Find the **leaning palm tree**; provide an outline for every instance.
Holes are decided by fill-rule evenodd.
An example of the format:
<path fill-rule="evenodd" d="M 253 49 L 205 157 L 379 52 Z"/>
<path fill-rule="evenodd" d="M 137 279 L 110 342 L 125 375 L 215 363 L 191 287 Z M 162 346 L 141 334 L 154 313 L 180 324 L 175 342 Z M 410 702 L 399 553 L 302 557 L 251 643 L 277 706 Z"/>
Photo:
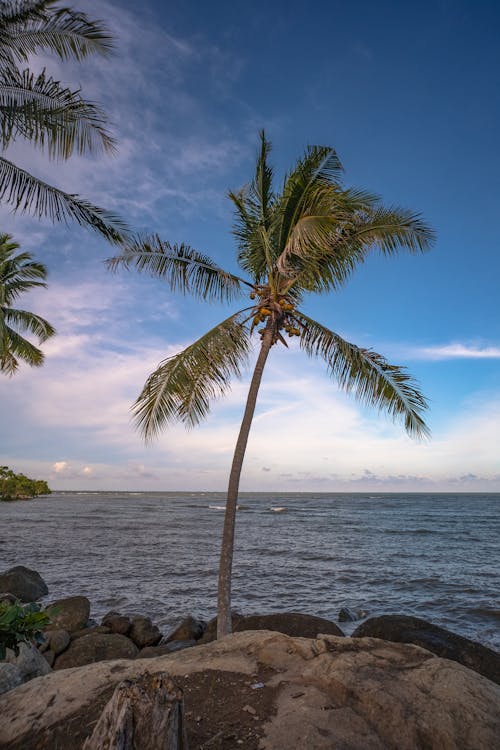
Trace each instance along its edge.
<path fill-rule="evenodd" d="M 49 158 L 67 160 L 74 151 L 81 154 L 100 151 L 111 152 L 115 149 L 114 141 L 107 130 L 105 114 L 97 105 L 82 98 L 80 91 L 69 89 L 43 71 L 36 74 L 26 67 L 32 56 L 42 52 L 51 52 L 64 61 L 70 59 L 80 61 L 92 54 L 107 55 L 111 49 L 111 38 L 101 23 L 91 20 L 84 14 L 57 6 L 54 0 L 6 0 L 0 4 L 0 166 L 0 203 L 7 203 L 17 211 L 30 213 L 38 217 L 46 216 L 53 221 L 76 220 L 79 224 L 89 226 L 111 241 L 117 242 L 125 226 L 118 217 L 73 194 L 68 193 L 48 184 L 3 156 L 9 145 L 20 139 L 27 139 L 36 147 L 46 150 Z"/>
<path fill-rule="evenodd" d="M 250 305 L 238 310 L 183 351 L 161 362 L 148 379 L 133 408 L 137 425 L 147 441 L 157 435 L 168 423 L 180 421 L 192 427 L 208 414 L 210 401 L 227 391 L 231 376 L 239 376 L 250 350 L 252 334 L 260 336 L 260 345 L 229 477 L 218 583 L 218 638 L 231 631 L 231 578 L 237 498 L 244 456 L 264 367 L 272 346 L 287 345 L 287 338 L 297 338 L 300 347 L 310 356 L 323 359 L 331 376 L 342 388 L 353 393 L 361 401 L 386 411 L 395 418 L 401 418 L 408 433 L 419 438 L 428 432 L 422 416 L 427 403 L 408 373 L 375 352 L 355 345 L 305 314 L 302 305 L 307 294 L 337 291 L 373 248 L 391 256 L 401 248 L 417 254 L 430 246 L 434 233 L 418 216 L 398 207 L 385 208 L 376 196 L 365 191 L 346 188 L 342 185 L 342 166 L 336 153 L 332 148 L 310 147 L 287 176 L 279 193 L 273 190 L 273 172 L 268 160 L 270 145 L 263 132 L 253 181 L 237 193 L 229 192 L 237 216 L 234 231 L 238 247 L 237 260 L 247 279 L 221 269 L 207 257 L 184 245 L 172 245 L 156 237 L 128 241 L 122 254 L 108 261 L 111 268 L 132 266 L 165 280 L 172 290 L 188 293 L 204 300 L 230 301 L 249 292 Z"/>
<path fill-rule="evenodd" d="M 43 352 L 22 335 L 26 333 L 33 334 L 41 344 L 55 334 L 55 330 L 45 319 L 29 311 L 13 308 L 13 304 L 21 294 L 33 288 L 45 287 L 46 270 L 44 265 L 33 261 L 30 253 L 26 252 L 15 254 L 20 245 L 12 241 L 12 236 L 4 234 L 0 236 L 0 372 L 13 376 L 19 365 L 19 358 L 31 366 L 42 366 L 44 359 Z"/>

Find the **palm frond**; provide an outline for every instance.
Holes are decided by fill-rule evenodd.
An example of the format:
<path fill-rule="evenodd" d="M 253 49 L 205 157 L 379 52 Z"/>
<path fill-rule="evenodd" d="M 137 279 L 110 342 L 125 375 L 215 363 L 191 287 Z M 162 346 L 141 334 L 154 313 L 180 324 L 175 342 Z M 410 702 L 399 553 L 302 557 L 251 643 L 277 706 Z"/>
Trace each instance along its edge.
<path fill-rule="evenodd" d="M 10 53 L 19 61 L 26 62 L 30 56 L 42 50 L 51 51 L 64 60 L 73 59 L 80 61 L 92 54 L 108 55 L 112 48 L 112 38 L 102 21 L 91 21 L 86 14 L 66 8 L 52 9 L 54 2 L 32 2 L 2 3 L 3 7 L 0 11 L 0 27 L 1 31 L 0 46 L 6 53 Z"/>
<path fill-rule="evenodd" d="M 14 326 L 18 332 L 29 333 L 37 337 L 41 344 L 56 333 L 52 325 L 42 317 L 28 311 L 10 308 L 4 308 L 3 313 L 5 323 L 10 327 Z"/>
<path fill-rule="evenodd" d="M 15 211 L 19 211 L 40 217 L 47 217 L 54 222 L 62 221 L 67 223 L 69 219 L 75 220 L 80 225 L 89 227 L 103 236 L 109 241 L 115 244 L 123 243 L 123 238 L 128 232 L 127 226 L 119 217 L 96 206 L 74 194 L 69 194 L 54 187 L 35 177 L 6 159 L 0 157 L 0 202 L 6 202 L 13 206 Z"/>
<path fill-rule="evenodd" d="M 244 286 L 253 287 L 249 282 L 220 268 L 207 256 L 199 253 L 189 246 L 184 244 L 177 245 L 162 241 L 157 234 L 143 239 L 139 238 L 125 244 L 123 253 L 108 260 L 107 265 L 112 271 L 122 266 L 128 269 L 132 266 L 155 277 L 165 280 L 172 290 L 191 294 L 201 299 L 228 302 L 242 295 Z"/>
<path fill-rule="evenodd" d="M 0 323 L 0 371 L 8 375 L 12 376 L 19 367 L 19 358 L 31 366 L 38 367 L 42 365 L 44 361 L 44 356 L 42 351 L 1 320 Z"/>
<path fill-rule="evenodd" d="M 111 152 L 115 150 L 115 142 L 105 128 L 105 115 L 97 105 L 82 98 L 79 91 L 72 91 L 50 77 L 46 76 L 44 71 L 36 76 L 28 70 L 21 72 L 14 70 L 3 70 L 0 79 L 0 114 L 2 142 L 4 150 L 12 139 L 20 135 L 30 140 L 35 146 L 48 147 L 49 157 L 68 159 L 74 150 L 81 154 L 102 149 Z"/>
<path fill-rule="evenodd" d="M 169 423 L 179 421 L 190 427 L 199 423 L 208 413 L 211 401 L 221 396 L 228 390 L 232 376 L 239 377 L 242 365 L 247 361 L 249 346 L 249 332 L 242 322 L 243 310 L 222 322 L 180 353 L 161 362 L 156 370 L 149 376 L 141 393 L 132 408 L 135 418 L 136 425 L 146 440 L 151 440 Z"/>
<path fill-rule="evenodd" d="M 337 334 L 297 310 L 294 315 L 301 326 L 300 344 L 309 356 L 320 356 L 326 361 L 330 374 L 343 389 L 354 394 L 357 399 L 364 403 L 386 411 L 395 419 L 401 418 L 407 431 L 412 437 L 423 438 L 430 434 L 421 414 L 427 407 L 426 400 L 411 377 L 404 368 L 389 364 L 383 356 L 373 351 L 358 347 L 348 342 Z"/>
<path fill-rule="evenodd" d="M 281 254 L 287 245 L 289 237 L 302 213 L 311 193 L 317 190 L 318 185 L 326 185 L 331 186 L 340 185 L 343 169 L 335 150 L 329 147 L 312 146 L 307 149 L 303 158 L 298 161 L 295 167 L 286 177 L 281 195 L 278 200 L 277 211 L 277 223 L 275 240 L 277 256 Z"/>

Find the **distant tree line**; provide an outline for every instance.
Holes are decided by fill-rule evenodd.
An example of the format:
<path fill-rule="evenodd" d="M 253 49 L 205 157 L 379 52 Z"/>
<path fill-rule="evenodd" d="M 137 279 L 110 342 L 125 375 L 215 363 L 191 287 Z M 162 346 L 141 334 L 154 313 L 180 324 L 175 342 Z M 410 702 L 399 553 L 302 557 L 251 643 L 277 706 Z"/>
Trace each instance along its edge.
<path fill-rule="evenodd" d="M 0 466 L 0 500 L 7 500 L 26 499 L 46 494 L 52 493 L 46 481 L 30 479 L 22 473 L 16 474 L 6 466 Z"/>

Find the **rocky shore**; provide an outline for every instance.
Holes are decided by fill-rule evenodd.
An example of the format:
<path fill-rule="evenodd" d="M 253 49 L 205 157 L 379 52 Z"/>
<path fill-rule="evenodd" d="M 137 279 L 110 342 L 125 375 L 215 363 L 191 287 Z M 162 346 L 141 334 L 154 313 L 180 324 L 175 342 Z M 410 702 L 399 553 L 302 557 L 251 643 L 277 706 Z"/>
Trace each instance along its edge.
<path fill-rule="evenodd" d="M 188 747 L 202 747 L 212 736 L 211 748 L 329 748 L 339 746 L 345 748 L 436 748 L 490 750 L 492 738 L 500 736 L 500 654 L 425 621 L 399 615 L 371 618 L 362 623 L 349 639 L 335 622 L 302 613 L 233 616 L 234 635 L 215 643 L 216 620 L 207 623 L 192 617 L 183 618 L 170 632 L 164 633 L 146 616 L 109 612 L 98 623 L 90 618 L 91 603 L 85 596 L 74 596 L 52 601 L 44 607 L 51 620 L 37 646 L 23 644 L 17 657 L 11 651 L 0 667 L 0 713 L 14 718 L 0 730 L 0 747 L 25 750 L 67 746 L 80 748 L 93 725 L 89 718 L 110 696 L 110 690 L 122 678 L 162 669 L 178 677 L 188 705 L 192 706 L 189 731 L 193 740 Z M 20 566 L 0 575 L 0 596 L 32 601 L 47 595 L 47 587 L 38 574 Z M 223 700 L 232 719 L 223 720 L 217 700 Z M 400 718 L 390 723 L 384 712 Z M 366 695 L 372 695 L 372 704 L 366 704 Z M 35 704 L 37 720 L 30 718 Z"/>

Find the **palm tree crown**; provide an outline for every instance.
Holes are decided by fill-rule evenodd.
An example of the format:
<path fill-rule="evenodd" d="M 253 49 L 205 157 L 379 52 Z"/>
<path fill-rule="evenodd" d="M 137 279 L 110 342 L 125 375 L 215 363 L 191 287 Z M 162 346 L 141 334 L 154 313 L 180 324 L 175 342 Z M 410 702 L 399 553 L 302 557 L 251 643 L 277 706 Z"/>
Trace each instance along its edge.
<path fill-rule="evenodd" d="M 114 150 L 114 141 L 106 129 L 106 117 L 97 105 L 82 98 L 79 90 L 72 91 L 43 72 L 36 74 L 20 67 L 28 63 L 31 56 L 48 50 L 62 60 L 73 59 L 80 61 L 92 54 L 108 55 L 111 48 L 111 38 L 100 23 L 91 20 L 84 14 L 56 6 L 55 0 L 8 0 L 0 4 L 0 146 L 4 154 L 9 145 L 21 137 L 29 140 L 34 146 L 46 150 L 50 158 L 68 159 L 74 151 L 80 154 L 101 150 L 109 152 Z M 111 241 L 117 242 L 125 226 L 119 218 L 85 200 L 51 186 L 0 155 L 0 202 L 5 202 L 22 212 L 28 212 L 38 217 L 47 216 L 53 221 L 72 219 L 97 231 Z"/>
<path fill-rule="evenodd" d="M 0 236 L 0 372 L 13 376 L 18 367 L 20 359 L 32 366 L 41 366 L 45 358 L 42 352 L 21 334 L 29 333 L 35 336 L 41 344 L 56 333 L 54 328 L 43 318 L 33 313 L 11 307 L 20 295 L 33 288 L 45 287 L 46 270 L 44 265 L 33 261 L 31 254 L 24 252 L 16 255 L 15 252 L 19 247 L 7 233 Z"/>
<path fill-rule="evenodd" d="M 273 171 L 268 161 L 270 145 L 262 132 L 254 178 L 241 191 L 228 193 L 235 207 L 235 234 L 238 250 L 237 260 L 247 279 L 225 271 L 187 245 L 172 245 L 156 236 L 127 243 L 123 253 L 109 261 L 111 268 L 133 266 L 165 280 L 172 288 L 205 300 L 230 301 L 249 292 L 250 304 L 237 311 L 182 352 L 161 362 L 148 379 L 133 408 L 137 424 L 146 439 L 154 438 L 169 422 L 180 421 L 192 427 L 209 412 L 210 401 L 226 392 L 232 376 L 238 376 L 249 355 L 252 333 L 260 335 L 261 343 L 230 474 L 219 578 L 219 636 L 230 631 L 230 586 L 235 509 L 243 459 L 263 369 L 271 347 L 296 337 L 301 348 L 310 356 L 323 359 L 331 376 L 345 390 L 352 391 L 359 400 L 388 412 L 394 418 L 402 420 L 408 433 L 418 438 L 429 433 L 422 416 L 427 403 L 409 374 L 403 368 L 390 364 L 382 355 L 351 343 L 307 315 L 301 307 L 307 294 L 337 291 L 373 248 L 391 256 L 402 248 L 416 254 L 429 248 L 434 234 L 419 216 L 399 207 L 384 207 L 376 195 L 342 186 L 342 166 L 333 148 L 311 146 L 288 174 L 279 193 L 273 190 Z"/>

